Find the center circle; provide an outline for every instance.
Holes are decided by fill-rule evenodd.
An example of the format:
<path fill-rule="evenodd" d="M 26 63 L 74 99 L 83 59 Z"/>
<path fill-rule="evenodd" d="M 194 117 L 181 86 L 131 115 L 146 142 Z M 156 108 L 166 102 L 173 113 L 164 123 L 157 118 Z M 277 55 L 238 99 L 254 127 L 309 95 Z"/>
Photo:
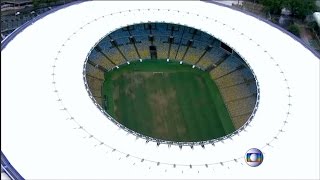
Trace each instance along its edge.
<path fill-rule="evenodd" d="M 213 36 L 195 28 L 182 25 L 166 23 L 142 23 L 123 27 L 107 34 L 92 48 L 86 60 L 85 67 L 85 82 L 90 96 L 103 113 L 112 121 L 125 130 L 140 137 L 159 142 L 180 143 L 189 143 L 210 142 L 222 139 L 238 132 L 252 119 L 257 104 L 258 94 L 257 81 L 252 71 L 246 62 L 229 46 Z"/>

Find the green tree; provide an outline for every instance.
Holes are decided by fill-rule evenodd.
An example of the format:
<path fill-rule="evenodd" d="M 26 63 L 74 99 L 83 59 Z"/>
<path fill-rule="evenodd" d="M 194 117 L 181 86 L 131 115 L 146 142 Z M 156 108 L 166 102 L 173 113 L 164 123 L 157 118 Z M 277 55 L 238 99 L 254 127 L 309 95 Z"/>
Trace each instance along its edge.
<path fill-rule="evenodd" d="M 261 3 L 265 6 L 265 10 L 271 13 L 272 14 L 280 14 L 281 12 L 282 7 L 283 3 L 283 0 L 260 0 L 259 3 Z"/>
<path fill-rule="evenodd" d="M 291 11 L 293 16 L 298 18 L 303 19 L 308 15 L 311 14 L 316 11 L 316 7 L 315 0 L 285 0 L 283 4 L 283 5 Z"/>
<path fill-rule="evenodd" d="M 316 21 L 313 21 L 308 23 L 308 27 L 312 29 L 319 35 L 320 35 L 320 29 Z"/>
<path fill-rule="evenodd" d="M 290 10 L 291 11 L 293 16 L 298 18 L 303 19 L 308 15 L 311 14 L 317 10 L 316 3 L 315 5 L 315 0 L 259 0 L 258 2 L 264 5 L 266 9 L 266 11 L 270 12 L 272 14 L 278 14 L 278 16 L 281 12 L 282 8 L 286 8 Z"/>
<path fill-rule="evenodd" d="M 42 1 L 40 0 L 32 0 L 33 7 L 35 8 L 39 7 Z"/>
<path fill-rule="evenodd" d="M 300 37 L 300 32 L 299 27 L 295 24 L 293 24 L 288 27 L 288 31 L 297 36 L 298 37 Z"/>

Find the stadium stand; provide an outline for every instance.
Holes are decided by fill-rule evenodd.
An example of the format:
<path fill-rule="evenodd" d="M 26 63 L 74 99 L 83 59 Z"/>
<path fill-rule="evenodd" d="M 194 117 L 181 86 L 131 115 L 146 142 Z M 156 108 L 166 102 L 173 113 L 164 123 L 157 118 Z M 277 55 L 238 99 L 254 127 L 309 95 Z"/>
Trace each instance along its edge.
<path fill-rule="evenodd" d="M 154 23 L 145 23 L 143 24 L 138 24 L 119 29 L 103 38 L 91 52 L 88 58 L 88 63 L 86 71 L 87 75 L 87 82 L 92 94 L 96 99 L 97 103 L 102 104 L 101 89 L 104 78 L 104 73 L 129 61 L 144 60 L 150 59 L 151 57 L 163 60 L 169 59 L 175 61 L 181 61 L 195 66 L 208 72 L 217 85 L 220 92 L 226 105 L 235 127 L 238 129 L 247 121 L 254 109 L 257 98 L 257 90 L 256 81 L 250 69 L 236 52 L 226 50 L 227 46 L 210 35 L 198 30 L 192 28 L 174 24 Z M 153 56 L 151 51 L 155 51 L 157 55 Z"/>

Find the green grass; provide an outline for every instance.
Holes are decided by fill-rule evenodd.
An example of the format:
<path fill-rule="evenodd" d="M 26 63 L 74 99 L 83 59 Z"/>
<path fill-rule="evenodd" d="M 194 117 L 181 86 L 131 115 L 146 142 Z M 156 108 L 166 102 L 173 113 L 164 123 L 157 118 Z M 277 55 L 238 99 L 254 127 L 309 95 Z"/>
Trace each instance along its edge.
<path fill-rule="evenodd" d="M 130 129 L 145 135 L 159 139 L 175 141 L 200 141 L 218 138 L 235 131 L 232 121 L 217 87 L 210 77 L 209 73 L 196 69 L 192 69 L 190 65 L 181 65 L 176 62 L 167 62 L 163 60 L 147 60 L 142 62 L 133 62 L 129 65 L 124 65 L 105 74 L 105 79 L 102 94 L 105 99 L 105 108 L 109 114 L 122 124 Z"/>

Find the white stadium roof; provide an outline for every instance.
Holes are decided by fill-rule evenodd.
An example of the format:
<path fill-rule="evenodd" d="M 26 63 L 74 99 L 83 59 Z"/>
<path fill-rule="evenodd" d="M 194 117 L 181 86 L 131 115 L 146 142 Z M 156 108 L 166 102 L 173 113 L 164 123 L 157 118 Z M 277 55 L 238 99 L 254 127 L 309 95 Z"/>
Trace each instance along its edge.
<path fill-rule="evenodd" d="M 1 150 L 16 170 L 26 179 L 62 179 L 141 178 L 196 178 L 225 179 L 239 178 L 252 179 L 287 178 L 291 179 L 306 178 L 319 179 L 319 58 L 299 42 L 278 29 L 258 19 L 238 11 L 215 4 L 200 2 L 115 2 L 90 1 L 80 3 L 55 11 L 33 23 L 13 38 L 1 51 Z M 89 97 L 84 85 L 83 68 L 88 53 L 94 44 L 106 34 L 124 26 L 143 22 L 167 22 L 185 25 L 199 29 L 212 35 L 228 44 L 244 58 L 253 70 L 259 83 L 260 91 L 260 102 L 253 120 L 245 130 L 230 139 L 211 145 L 206 145 L 204 149 L 197 145 L 193 150 L 189 147 L 181 148 L 162 144 L 158 147 L 155 142 L 146 143 L 144 139 L 139 139 L 116 126 L 103 115 Z M 264 154 L 264 162 L 258 167 L 249 167 L 244 160 L 244 155 L 247 150 L 254 147 L 259 148 Z"/>

